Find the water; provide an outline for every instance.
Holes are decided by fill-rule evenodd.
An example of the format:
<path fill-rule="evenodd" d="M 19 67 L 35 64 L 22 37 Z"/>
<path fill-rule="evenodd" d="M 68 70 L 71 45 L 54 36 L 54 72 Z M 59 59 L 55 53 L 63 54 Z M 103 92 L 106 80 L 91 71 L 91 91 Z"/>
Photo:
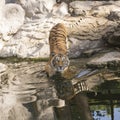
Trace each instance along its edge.
<path fill-rule="evenodd" d="M 31 83 L 29 84 L 21 84 L 9 86 L 8 88 L 3 88 L 0 92 L 0 120 L 49 120 L 47 117 L 51 116 L 50 120 L 54 120 L 53 119 L 54 115 L 52 117 L 51 114 L 52 108 L 47 108 L 49 103 L 47 102 L 49 101 L 45 101 L 45 97 L 46 99 L 50 97 L 49 95 L 52 94 L 50 88 L 46 90 L 44 88 L 43 92 L 44 91 L 42 95 L 42 89 L 39 88 L 39 84 L 41 83 Z M 108 110 L 103 110 L 105 111 L 98 109 L 100 110 L 94 110 L 93 115 L 94 120 L 112 120 L 110 114 L 108 116 L 107 111 Z M 119 107 L 115 107 L 117 108 L 114 108 L 114 120 L 120 120 L 120 109 Z M 102 115 L 98 114 L 97 115 L 98 111 L 105 114 Z M 48 116 L 46 116 L 46 114 L 45 111 L 46 113 L 47 111 Z M 43 112 L 42 111 L 46 110 Z M 45 115 L 46 117 L 45 119 Z"/>
<path fill-rule="evenodd" d="M 102 111 L 104 110 L 97 110 L 99 111 L 94 110 L 92 113 L 94 120 L 111 120 L 111 116 L 107 114 L 107 111 L 106 110 Z"/>
<path fill-rule="evenodd" d="M 0 89 L 0 120 L 54 120 L 54 113 L 52 107 L 53 106 L 57 106 L 58 104 L 56 93 L 54 88 L 52 87 L 54 86 L 47 85 L 45 82 L 49 82 L 48 81 L 42 80 L 42 78 L 38 78 L 36 81 L 32 81 L 32 78 L 29 82 L 25 80 L 22 81 L 26 81 L 25 82 L 15 81 L 8 86 L 2 87 L 2 89 Z M 111 118 L 110 114 L 108 115 L 101 116 L 97 115 L 94 115 L 94 120 L 111 120 Z M 120 120 L 120 108 L 115 107 L 114 110 L 114 120 Z M 97 71 L 91 72 L 91 70 L 87 69 L 89 70 L 83 71 L 79 74 L 78 78 L 88 75 L 94 74 L 94 72 L 96 73 Z M 32 76 L 33 77 L 36 75 L 41 74 L 38 72 L 39 73 L 33 71 Z M 80 116 L 78 114 L 78 119 L 72 119 L 75 120 L 79 120 Z M 26 73 L 26 68 L 25 70 L 25 75 Z M 33 73 L 36 73 L 34 76 Z M 20 78 L 22 79 L 21 75 Z M 28 67 L 27 70 L 29 70 Z M 37 68 L 36 66 L 35 68 Z M 19 71 L 18 73 L 20 73 Z M 31 68 L 31 65 L 30 66 Z M 41 79 L 41 82 L 40 81 Z"/>
<path fill-rule="evenodd" d="M 0 120 L 28 120 L 32 119 L 32 115 L 24 105 L 25 104 L 33 102 L 35 102 L 37 98 L 35 95 L 36 94 L 36 90 L 34 86 L 28 85 L 13 85 L 8 88 L 4 88 L 1 90 L 0 103 Z"/>
<path fill-rule="evenodd" d="M 5 87 L 1 89 L 0 94 L 0 120 L 41 120 L 41 117 L 44 116 L 45 116 L 44 110 L 48 107 L 48 103 L 47 98 L 49 98 L 52 93 L 52 88 L 47 88 L 47 90 L 44 89 L 43 91 L 45 91 L 41 95 L 42 89 L 39 88 L 40 84 L 41 83 L 27 83 L 25 84 L 10 85 L 9 87 L 5 88 Z M 52 111 L 51 108 L 50 111 Z M 49 112 L 51 114 L 48 110 L 47 112 Z"/>
<path fill-rule="evenodd" d="M 114 120 L 120 120 L 120 108 L 114 108 Z"/>
<path fill-rule="evenodd" d="M 102 115 L 98 115 L 96 111 L 95 110 L 93 116 L 94 120 L 111 120 L 111 116 L 107 114 L 107 112 L 107 110 L 103 110 L 106 112 L 106 114 Z M 115 109 L 114 107 L 114 120 L 120 120 L 120 108 L 116 107 Z M 99 110 L 99 112 L 102 112 L 102 110 Z"/>

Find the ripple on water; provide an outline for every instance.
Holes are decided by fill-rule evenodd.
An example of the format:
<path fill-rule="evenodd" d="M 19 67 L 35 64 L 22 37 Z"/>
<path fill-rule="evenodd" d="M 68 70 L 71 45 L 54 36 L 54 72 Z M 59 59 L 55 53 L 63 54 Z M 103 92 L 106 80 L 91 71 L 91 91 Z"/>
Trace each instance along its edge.
<path fill-rule="evenodd" d="M 33 102 L 36 101 L 37 97 L 36 98 L 36 93 L 37 91 L 35 87 L 31 85 L 25 84 L 21 84 L 17 85 L 13 85 L 8 87 L 10 88 L 4 88 L 1 90 L 2 94 L 1 94 L 4 100 L 7 96 L 8 99 L 8 96 L 13 96 L 16 101 L 20 101 L 19 102 L 24 104 L 27 103 Z"/>

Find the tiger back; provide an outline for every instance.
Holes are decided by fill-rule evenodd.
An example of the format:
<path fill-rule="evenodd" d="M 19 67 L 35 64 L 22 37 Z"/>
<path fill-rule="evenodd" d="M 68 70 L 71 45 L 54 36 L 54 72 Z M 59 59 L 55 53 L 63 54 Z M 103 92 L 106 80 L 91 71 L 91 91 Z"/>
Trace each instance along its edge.
<path fill-rule="evenodd" d="M 67 40 L 67 34 L 65 26 L 61 23 L 59 23 L 53 27 L 50 32 L 49 39 L 50 53 L 49 60 L 47 64 L 45 70 L 46 68 L 46 72 L 49 77 L 50 77 L 56 73 L 57 72 L 61 72 L 61 73 L 65 71 L 68 67 L 69 63 L 69 59 L 67 55 L 67 43 L 66 38 Z"/>

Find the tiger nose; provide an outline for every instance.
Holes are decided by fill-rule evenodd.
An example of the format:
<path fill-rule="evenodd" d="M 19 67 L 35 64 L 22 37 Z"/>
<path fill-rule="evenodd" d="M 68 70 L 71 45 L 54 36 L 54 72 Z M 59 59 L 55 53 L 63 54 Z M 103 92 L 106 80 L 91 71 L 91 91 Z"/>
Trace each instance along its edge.
<path fill-rule="evenodd" d="M 62 69 L 62 66 L 59 66 L 60 69 Z"/>

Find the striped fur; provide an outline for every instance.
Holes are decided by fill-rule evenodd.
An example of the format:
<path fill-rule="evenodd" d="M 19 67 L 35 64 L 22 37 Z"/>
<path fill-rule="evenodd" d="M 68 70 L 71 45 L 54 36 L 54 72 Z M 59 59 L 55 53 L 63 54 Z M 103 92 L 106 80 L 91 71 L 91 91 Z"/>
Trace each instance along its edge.
<path fill-rule="evenodd" d="M 49 39 L 50 51 L 50 55 L 49 60 L 46 66 L 46 71 L 49 76 L 51 76 L 55 74 L 57 72 L 64 72 L 68 66 L 69 64 L 69 60 L 67 54 L 67 44 L 66 37 L 67 39 L 67 34 L 65 26 L 61 23 L 59 23 L 53 27 L 50 32 Z"/>

